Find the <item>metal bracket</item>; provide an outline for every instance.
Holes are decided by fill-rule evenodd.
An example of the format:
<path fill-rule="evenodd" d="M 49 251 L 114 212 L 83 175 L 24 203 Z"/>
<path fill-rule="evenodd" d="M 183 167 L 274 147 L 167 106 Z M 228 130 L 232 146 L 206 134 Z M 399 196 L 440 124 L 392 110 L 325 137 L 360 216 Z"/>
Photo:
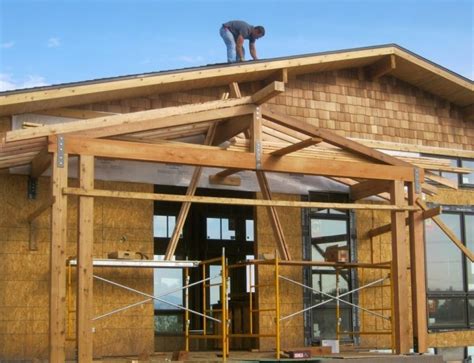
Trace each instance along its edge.
<path fill-rule="evenodd" d="M 28 199 L 31 200 L 35 200 L 37 195 L 37 178 L 34 178 L 30 176 L 28 178 Z"/>
<path fill-rule="evenodd" d="M 257 170 L 261 170 L 262 166 L 261 163 L 261 159 L 262 149 L 261 142 L 259 141 L 257 142 L 256 143 L 255 153 L 256 161 L 256 168 Z"/>
<path fill-rule="evenodd" d="M 57 167 L 62 168 L 64 168 L 64 137 L 62 136 L 58 136 L 57 139 Z"/>
<path fill-rule="evenodd" d="M 415 193 L 417 194 L 421 194 L 422 192 L 422 190 L 420 180 L 420 169 L 418 168 L 414 168 L 414 185 Z"/>

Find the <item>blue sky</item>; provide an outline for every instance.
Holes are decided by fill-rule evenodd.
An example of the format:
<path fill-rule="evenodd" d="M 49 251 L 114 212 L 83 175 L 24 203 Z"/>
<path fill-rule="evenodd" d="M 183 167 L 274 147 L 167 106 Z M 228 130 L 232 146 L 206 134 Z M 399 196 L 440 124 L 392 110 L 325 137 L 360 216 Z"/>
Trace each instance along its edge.
<path fill-rule="evenodd" d="M 260 58 L 271 58 L 392 43 L 399 45 L 470 79 L 474 78 L 473 55 L 474 51 L 473 36 L 474 1 L 470 0 L 275 0 L 154 0 L 0 0 L 0 90 L 21 88 L 197 66 L 224 62 L 226 58 L 225 46 L 218 33 L 220 25 L 227 20 L 242 19 L 254 25 L 264 25 L 268 34 L 257 42 L 257 50 Z"/>

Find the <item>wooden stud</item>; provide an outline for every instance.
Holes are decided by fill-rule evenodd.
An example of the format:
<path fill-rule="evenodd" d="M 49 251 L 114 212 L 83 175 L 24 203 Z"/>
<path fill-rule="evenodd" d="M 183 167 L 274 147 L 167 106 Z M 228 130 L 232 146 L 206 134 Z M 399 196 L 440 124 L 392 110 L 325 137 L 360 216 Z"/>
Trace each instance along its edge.
<path fill-rule="evenodd" d="M 52 185 L 52 197 L 56 200 L 52 206 L 51 227 L 50 275 L 50 278 L 49 335 L 49 361 L 52 363 L 61 363 L 65 362 L 65 319 L 66 309 L 65 305 L 66 293 L 66 252 L 67 230 L 67 195 L 62 194 L 63 188 L 67 187 L 68 169 L 68 155 L 64 154 L 63 167 L 58 167 L 58 155 L 55 151 L 53 155 L 53 164 L 51 181 Z"/>
<path fill-rule="evenodd" d="M 89 196 L 79 196 L 79 203 L 78 224 L 79 234 L 77 247 L 78 255 L 77 278 L 77 308 L 76 312 L 77 334 L 78 362 L 81 363 L 92 362 L 93 356 L 93 347 L 92 320 L 94 311 L 93 306 L 93 253 L 94 231 L 94 198 Z M 80 187 L 85 190 L 94 190 L 94 156 L 84 155 L 80 155 L 79 160 L 79 173 Z"/>
<path fill-rule="evenodd" d="M 219 145 L 224 142 L 247 129 L 248 129 L 251 120 L 249 116 L 240 116 L 242 117 L 237 117 L 230 120 L 224 121 L 219 124 L 217 128 L 215 137 L 214 138 L 213 145 Z M 252 111 L 254 111 L 254 107 Z"/>
<path fill-rule="evenodd" d="M 408 304 L 406 304 L 406 299 L 409 295 L 408 278 L 408 248 L 405 229 L 405 213 L 400 211 L 391 211 L 392 233 L 392 270 L 391 279 L 394 294 L 393 301 L 394 305 L 392 310 L 394 315 L 391 320 L 395 331 L 395 346 L 397 354 L 408 354 L 410 350 L 409 335 Z M 403 206 L 405 203 L 404 183 L 400 181 L 394 181 L 390 192 L 392 205 Z"/>
<path fill-rule="evenodd" d="M 288 70 L 287 68 L 283 68 L 281 69 L 276 71 L 264 81 L 268 84 L 276 81 L 285 83 L 288 83 Z"/>
<path fill-rule="evenodd" d="M 274 156 L 281 156 L 286 155 L 305 148 L 319 143 L 322 142 L 322 138 L 317 138 L 313 137 L 308 139 L 307 139 L 300 142 L 272 152 L 270 154 Z"/>
<path fill-rule="evenodd" d="M 409 211 L 410 254 L 411 291 L 412 301 L 413 340 L 414 351 L 418 353 L 426 353 L 428 346 L 427 306 L 426 295 L 426 279 L 425 252 L 424 237 L 423 210 L 418 211 Z M 421 196 L 416 194 L 414 183 L 408 183 L 408 199 L 409 205 L 416 206 L 416 201 Z"/>
<path fill-rule="evenodd" d="M 229 84 L 230 92 L 230 96 L 233 98 L 240 98 L 242 97 L 239 86 L 237 82 L 233 82 Z"/>

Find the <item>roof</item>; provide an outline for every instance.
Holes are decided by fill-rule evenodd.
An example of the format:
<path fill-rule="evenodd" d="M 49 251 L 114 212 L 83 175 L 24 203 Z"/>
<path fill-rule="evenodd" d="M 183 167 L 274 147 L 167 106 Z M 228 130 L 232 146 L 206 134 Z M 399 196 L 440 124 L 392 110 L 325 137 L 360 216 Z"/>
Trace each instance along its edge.
<path fill-rule="evenodd" d="M 270 59 L 234 64 L 217 64 L 198 67 L 100 79 L 19 90 L 0 92 L 0 115 L 18 114 L 51 108 L 62 107 L 116 99 L 142 96 L 154 93 L 164 93 L 208 87 L 227 85 L 231 82 L 247 82 L 267 79 L 282 70 L 286 70 L 289 77 L 301 74 L 328 71 L 347 68 L 370 67 L 380 67 L 388 57 L 393 56 L 394 62 L 389 70 L 389 74 L 410 84 L 447 100 L 461 107 L 471 106 L 474 102 L 474 82 L 403 48 L 395 44 L 377 46 Z"/>

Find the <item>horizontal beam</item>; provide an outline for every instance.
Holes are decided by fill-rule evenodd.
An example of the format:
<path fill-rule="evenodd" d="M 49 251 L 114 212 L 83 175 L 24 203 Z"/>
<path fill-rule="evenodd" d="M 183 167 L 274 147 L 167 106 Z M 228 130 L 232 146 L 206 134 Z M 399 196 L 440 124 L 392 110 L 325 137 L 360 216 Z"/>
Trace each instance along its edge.
<path fill-rule="evenodd" d="M 46 147 L 45 146 L 31 162 L 31 169 L 30 173 L 31 177 L 36 178 L 40 177 L 48 168 L 51 164 L 52 156 L 48 151 Z"/>
<path fill-rule="evenodd" d="M 392 227 L 391 224 L 387 224 L 373 229 L 367 232 L 367 234 L 369 238 L 378 236 L 390 232 Z M 422 216 L 423 220 L 431 218 L 438 215 L 442 213 L 442 209 L 440 205 L 437 207 L 433 208 L 423 211 Z M 406 218 L 405 223 L 407 225 L 409 225 L 409 218 Z"/>
<path fill-rule="evenodd" d="M 305 148 L 319 143 L 322 142 L 322 138 L 317 138 L 314 137 L 310 138 L 286 147 L 272 152 L 270 154 L 274 156 L 282 156 Z"/>
<path fill-rule="evenodd" d="M 144 144 L 124 141 L 91 139 L 68 136 L 64 136 L 65 153 L 76 155 L 93 155 L 98 157 L 174 164 L 247 170 L 257 170 L 255 154 L 250 152 L 241 152 L 222 150 L 209 150 L 203 151 L 194 147 L 169 148 L 164 145 L 152 144 Z M 308 175 L 337 176 L 372 179 L 413 181 L 414 177 L 413 168 L 397 166 L 363 163 L 355 163 L 335 161 L 328 163 L 321 163 L 315 162 L 316 158 L 291 157 L 291 156 L 276 157 L 266 154 L 261 155 L 261 170 L 271 172 L 304 174 Z M 49 152 L 55 152 L 57 145 L 57 136 L 50 136 Z"/>
<path fill-rule="evenodd" d="M 58 134 L 85 132 L 90 132 L 94 130 L 98 133 L 89 137 L 102 137 L 138 131 L 141 131 L 147 128 L 156 128 L 170 126 L 175 126 L 176 122 L 174 118 L 170 119 L 171 123 L 155 125 L 156 120 L 173 116 L 194 115 L 199 112 L 208 111 L 215 111 L 215 117 L 210 119 L 217 119 L 221 117 L 217 111 L 222 109 L 245 105 L 248 105 L 253 102 L 251 97 L 246 97 L 239 99 L 210 101 L 202 103 L 142 111 L 124 114 L 120 114 L 60 124 L 49 125 L 28 129 L 10 131 L 6 133 L 5 140 L 8 142 L 18 140 L 22 140 Z M 186 123 L 195 123 L 194 119 L 190 118 Z M 142 124 L 151 120 L 152 124 Z M 253 112 L 254 107 L 252 105 L 250 113 Z M 105 130 L 101 135 L 100 129 Z M 131 125 L 136 123 L 136 128 Z"/>
<path fill-rule="evenodd" d="M 53 109 L 37 111 L 36 110 L 35 114 L 51 116 L 60 117 L 80 119 L 88 119 L 106 116 L 115 115 L 116 113 L 97 111 L 89 110 L 85 109 L 63 108 L 56 108 L 58 109 Z"/>
<path fill-rule="evenodd" d="M 398 206 L 383 204 L 361 204 L 339 203 L 308 202 L 300 201 L 264 200 L 259 199 L 229 198 L 195 196 L 133 192 L 95 189 L 87 190 L 80 188 L 63 188 L 63 194 L 68 195 L 128 199 L 163 201 L 185 203 L 196 203 L 213 204 L 236 205 L 262 206 L 281 207 L 306 208 L 340 209 L 349 210 L 382 210 L 395 211 L 420 210 L 416 207 L 410 206 Z"/>

